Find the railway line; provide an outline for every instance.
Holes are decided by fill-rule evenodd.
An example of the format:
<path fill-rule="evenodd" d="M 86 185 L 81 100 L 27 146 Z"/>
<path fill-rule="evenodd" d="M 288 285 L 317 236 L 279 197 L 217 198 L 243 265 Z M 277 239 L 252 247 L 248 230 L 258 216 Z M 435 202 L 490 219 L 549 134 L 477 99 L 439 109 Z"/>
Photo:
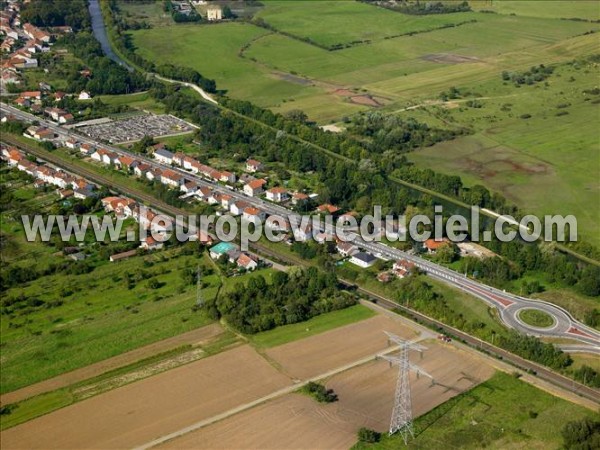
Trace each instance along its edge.
<path fill-rule="evenodd" d="M 540 365 L 527 360 L 420 313 L 347 281 L 342 279 L 341 282 L 349 288 L 355 290 L 388 310 L 396 310 L 421 323 L 455 337 L 471 346 L 479 349 L 525 370 L 531 371 L 541 378 L 570 391 L 594 401 L 600 403 L 600 391 L 589 387 L 570 379 Z M 43 160 L 84 177 L 89 180 L 98 184 L 110 187 L 123 194 L 131 197 L 168 215 L 186 215 L 186 211 L 168 204 L 142 191 L 118 183 L 91 170 L 78 166 L 74 166 L 64 159 L 31 145 L 22 142 L 9 135 L 5 135 L 1 139 L 9 144 L 20 147 L 27 152 Z M 259 243 L 251 243 L 259 252 L 268 256 L 296 264 L 302 264 L 301 260 L 295 260 L 266 248 Z M 586 346 L 576 346 L 578 351 L 596 353 L 597 347 L 590 349 Z M 477 292 L 466 291 L 478 296 Z M 202 180 L 202 182 L 212 186 L 212 184 Z M 432 274 L 444 281 L 448 280 Z M 189 177 L 189 173 L 183 172 Z M 246 196 L 244 200 L 249 201 Z"/>

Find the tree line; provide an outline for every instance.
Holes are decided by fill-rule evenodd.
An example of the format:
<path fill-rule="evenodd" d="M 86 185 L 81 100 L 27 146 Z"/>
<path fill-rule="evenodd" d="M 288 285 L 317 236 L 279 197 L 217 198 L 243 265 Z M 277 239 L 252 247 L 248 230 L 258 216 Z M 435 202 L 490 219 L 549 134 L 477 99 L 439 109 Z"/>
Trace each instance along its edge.
<path fill-rule="evenodd" d="M 345 308 L 356 304 L 356 299 L 349 294 L 339 290 L 337 279 L 334 274 L 322 272 L 314 268 L 300 269 L 287 272 L 274 272 L 269 284 L 262 275 L 254 275 L 245 283 L 237 283 L 232 290 L 214 299 L 208 300 L 205 305 L 208 313 L 214 319 L 224 318 L 231 326 L 244 333 L 251 334 L 271 329 L 278 326 L 305 321 L 315 316 L 331 311 Z"/>
<path fill-rule="evenodd" d="M 90 28 L 91 21 L 87 7 L 87 0 L 32 0 L 29 2 L 24 2 L 21 14 L 21 22 L 25 23 L 29 22 L 36 26 L 41 27 L 71 26 L 74 31 Z"/>

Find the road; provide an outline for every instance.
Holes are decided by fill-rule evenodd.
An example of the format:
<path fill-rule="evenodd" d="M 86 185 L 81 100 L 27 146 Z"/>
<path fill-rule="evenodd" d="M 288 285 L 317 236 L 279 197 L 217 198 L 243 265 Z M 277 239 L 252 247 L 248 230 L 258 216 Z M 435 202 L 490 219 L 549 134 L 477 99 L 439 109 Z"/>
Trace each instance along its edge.
<path fill-rule="evenodd" d="M 394 248 L 380 242 L 367 242 L 355 233 L 348 233 L 349 240 L 378 257 L 396 260 L 405 259 L 412 262 L 427 275 L 440 280 L 476 297 L 498 310 L 500 318 L 507 327 L 529 335 L 541 337 L 572 339 L 593 347 L 600 347 L 600 332 L 580 323 L 561 307 L 544 301 L 530 299 L 512 294 L 471 279 L 450 269 Z M 66 129 L 54 123 L 29 114 L 11 106 L 1 103 L 4 113 L 8 113 L 23 121 L 30 122 L 37 120 L 42 126 L 46 126 L 64 139 L 74 138 L 81 142 L 104 148 L 122 155 L 127 155 L 147 163 L 153 167 L 165 169 L 165 165 L 145 156 L 98 142 L 71 129 Z M 301 216 L 282 206 L 254 197 L 248 197 L 242 192 L 214 183 L 180 168 L 167 166 L 177 172 L 201 186 L 206 186 L 219 193 L 231 195 L 235 200 L 243 200 L 263 210 L 269 215 L 280 215 L 300 223 Z M 526 309 L 535 309 L 550 315 L 554 320 L 553 325 L 547 328 L 538 328 L 525 323 L 519 317 L 520 312 Z M 158 208 L 172 214 L 183 214 L 183 212 L 165 204 Z M 333 234 L 335 227 L 323 225 L 320 230 Z M 137 197 L 152 204 L 153 200 L 150 195 L 144 194 Z"/>

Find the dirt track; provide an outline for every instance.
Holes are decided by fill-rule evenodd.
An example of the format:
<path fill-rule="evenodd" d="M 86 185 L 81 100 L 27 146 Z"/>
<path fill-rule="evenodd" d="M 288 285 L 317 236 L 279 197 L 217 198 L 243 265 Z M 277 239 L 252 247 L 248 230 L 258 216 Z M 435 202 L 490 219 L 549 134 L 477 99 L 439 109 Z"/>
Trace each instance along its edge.
<path fill-rule="evenodd" d="M 379 314 L 378 316 L 307 338 L 279 346 L 267 351 L 267 355 L 281 365 L 285 373 L 300 379 L 310 378 L 384 349 L 387 347 L 387 338 L 383 331 L 388 331 L 408 339 L 415 339 L 418 335 L 414 330 L 397 319 Z"/>
<path fill-rule="evenodd" d="M 112 370 L 181 346 L 186 344 L 195 345 L 214 337 L 223 332 L 222 326 L 215 323 L 186 333 L 156 342 L 122 354 L 84 367 L 3 395 L 0 398 L 0 403 L 4 405 L 17 402 L 39 394 L 52 391 L 94 377 Z"/>
<path fill-rule="evenodd" d="M 186 426 L 203 418 L 207 418 L 291 384 L 290 380 L 276 371 L 249 346 L 243 346 L 172 370 L 117 389 L 38 418 L 2 432 L 0 436 L 3 449 L 33 449 L 130 448 Z"/>
<path fill-rule="evenodd" d="M 386 361 L 378 360 L 333 376 L 326 384 L 339 395 L 339 401 L 332 404 L 319 404 L 307 396 L 296 394 L 286 395 L 166 443 L 159 448 L 186 449 L 198 448 L 211 449 L 347 449 L 355 443 L 357 429 L 364 426 L 384 432 L 388 429 L 396 380 L 397 369 L 391 369 Z M 429 349 L 421 360 L 417 354 L 412 359 L 432 374 L 439 384 L 432 386 L 428 378 L 411 376 L 411 383 L 414 413 L 419 416 L 459 393 L 488 378 L 494 372 L 490 366 L 482 364 L 480 359 L 460 350 L 434 342 L 426 344 Z"/>

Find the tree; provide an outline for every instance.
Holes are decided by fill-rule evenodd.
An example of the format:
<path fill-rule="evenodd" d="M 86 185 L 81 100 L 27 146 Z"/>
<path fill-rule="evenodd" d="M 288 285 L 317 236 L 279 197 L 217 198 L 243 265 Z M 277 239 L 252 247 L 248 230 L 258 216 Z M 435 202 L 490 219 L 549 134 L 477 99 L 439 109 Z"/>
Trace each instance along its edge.
<path fill-rule="evenodd" d="M 571 450 L 590 450 L 600 448 L 600 421 L 599 421 L 586 418 L 579 421 L 573 421 L 566 424 L 562 430 L 562 434 L 565 448 Z"/>
<path fill-rule="evenodd" d="M 374 430 L 363 427 L 359 429 L 358 434 L 357 434 L 359 442 L 368 443 L 375 443 L 380 441 L 381 437 L 381 433 Z"/>

